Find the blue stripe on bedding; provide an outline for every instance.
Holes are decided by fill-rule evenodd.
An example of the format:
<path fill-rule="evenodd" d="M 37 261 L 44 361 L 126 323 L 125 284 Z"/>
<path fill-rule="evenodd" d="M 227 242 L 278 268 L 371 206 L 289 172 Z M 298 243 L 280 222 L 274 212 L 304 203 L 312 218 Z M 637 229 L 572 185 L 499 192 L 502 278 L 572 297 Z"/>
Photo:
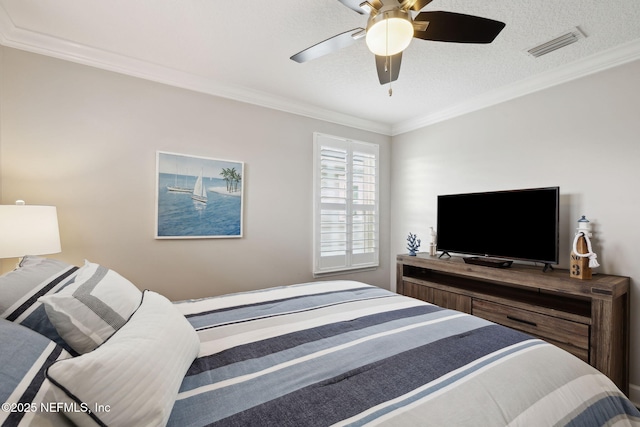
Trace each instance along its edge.
<path fill-rule="evenodd" d="M 503 358 L 528 348 L 539 345 L 545 345 L 545 343 L 539 340 L 530 340 L 517 343 L 508 348 L 503 351 L 498 350 L 492 355 L 475 363 L 471 363 L 460 371 L 441 381 L 424 388 L 398 401 L 383 407 L 353 422 L 345 425 L 352 426 L 363 426 L 381 416 L 385 415 L 405 406 L 418 401 L 454 383 Z"/>
<path fill-rule="evenodd" d="M 3 343 L 16 343 L 15 338 L 5 336 L 3 329 L 0 329 L 0 337 L 3 348 L 0 354 L 0 366 L 11 366 L 12 371 L 11 374 L 18 378 L 22 378 L 36 362 L 49 344 L 46 340 L 41 340 L 36 343 L 29 341 L 24 341 L 18 345 L 14 344 L 11 346 Z M 4 402 L 8 399 L 12 391 L 8 388 L 0 387 L 0 400 Z M 16 345 L 15 353 L 11 347 Z"/>
<path fill-rule="evenodd" d="M 308 368 L 308 364 L 326 363 L 329 371 L 337 364 L 341 364 L 346 370 L 346 363 L 340 360 L 345 357 L 349 357 L 354 351 L 363 353 L 367 355 L 353 358 L 352 364 L 358 365 L 367 360 L 375 361 L 404 348 L 411 348 L 434 341 L 453 332 L 467 331 L 472 328 L 484 326 L 489 322 L 477 323 L 467 316 L 454 318 L 440 325 L 440 330 L 419 339 L 411 339 L 417 328 L 404 331 L 396 330 L 425 322 L 432 322 L 459 314 L 446 310 L 441 310 L 430 313 L 405 319 L 399 319 L 333 336 L 325 336 L 318 334 L 312 329 L 299 332 L 294 335 L 306 337 L 304 344 L 292 346 L 288 335 L 262 341 L 266 347 L 290 347 L 283 350 L 270 352 L 261 357 L 245 358 L 241 352 L 236 353 L 240 358 L 232 359 L 229 354 L 220 353 L 220 357 L 226 361 L 215 370 L 217 381 L 257 372 L 272 366 L 294 361 L 302 356 L 314 355 L 320 352 L 330 352 L 352 342 L 387 333 L 394 333 L 399 341 L 394 348 L 377 349 L 379 340 L 372 340 L 361 342 L 356 349 L 347 348 L 338 352 L 334 352 L 306 363 L 300 363 L 296 366 L 287 368 L 293 377 L 299 376 L 294 369 L 302 371 L 299 375 L 303 375 Z M 187 377 L 183 382 L 180 392 L 190 390 L 210 382 L 211 369 L 204 375 Z M 312 379 L 316 381 L 324 379 L 323 377 Z M 317 368 L 315 372 L 322 372 Z"/>
<path fill-rule="evenodd" d="M 583 411 L 568 422 L 561 424 L 570 427 L 598 427 L 608 425 L 612 425 L 621 414 L 625 414 L 640 423 L 640 419 L 637 408 L 627 399 L 623 396 L 618 396 L 604 395 L 591 404 Z"/>
<path fill-rule="evenodd" d="M 38 407 L 48 389 L 48 384 L 45 378 L 45 371 L 57 358 L 70 356 L 63 349 L 43 336 L 19 324 L 0 319 L 0 383 L 0 402 L 5 402 L 16 405 L 21 404 L 34 404 Z M 35 418 L 29 419 L 34 414 L 30 414 L 25 411 L 0 411 L 0 426 L 13 427 L 26 424 L 33 425 L 50 425 L 44 423 L 44 419 L 36 414 Z M 50 418 L 62 418 L 62 414 L 52 414 Z"/>
<path fill-rule="evenodd" d="M 196 359 L 186 374 L 188 377 L 233 363 L 237 363 L 246 360 L 255 359 L 279 352 L 301 345 L 317 341 L 322 338 L 327 338 L 342 334 L 347 340 L 352 337 L 359 338 L 363 334 L 351 334 L 353 332 L 388 322 L 399 321 L 398 325 L 408 324 L 420 321 L 418 317 L 432 313 L 444 311 L 440 307 L 432 305 L 424 305 L 370 315 L 348 321 L 327 324 L 317 327 L 280 336 L 276 339 L 263 340 L 239 346 L 211 355 Z M 365 333 L 370 333 L 368 329 Z"/>
<path fill-rule="evenodd" d="M 369 299 L 382 298 L 387 298 L 394 295 L 382 289 L 368 286 L 367 287 L 331 292 L 297 296 L 286 298 L 265 301 L 228 308 L 224 308 L 193 314 L 189 314 L 185 316 L 196 330 L 218 327 L 224 325 L 277 316 L 317 309 L 330 306 Z"/>
<path fill-rule="evenodd" d="M 453 335 L 429 344 L 390 355 L 383 359 L 349 370 L 338 376 L 319 381 L 277 397 L 245 409 L 236 404 L 235 413 L 217 421 L 226 426 L 240 426 L 255 425 L 256 419 L 263 425 L 317 426 L 329 425 L 358 414 L 374 406 L 403 395 L 472 362 L 478 358 L 492 353 L 505 347 L 531 338 L 518 332 L 491 325 L 475 330 Z M 287 414 L 286 423 L 282 424 L 282 410 Z M 346 400 L 342 398 L 355 392 L 356 396 Z M 219 402 L 224 406 L 228 402 Z M 500 332 L 496 338 L 496 331 Z"/>
<path fill-rule="evenodd" d="M 55 362 L 60 356 L 63 349 L 56 345 L 47 356 L 45 361 L 31 379 L 25 391 L 15 403 L 20 404 L 30 404 L 33 402 L 37 402 L 36 396 L 40 390 L 45 380 L 45 373 L 49 366 Z M 27 411 L 16 411 L 9 414 L 2 426 L 15 426 L 19 425 L 22 418 L 26 415 Z"/>
<path fill-rule="evenodd" d="M 407 381 L 401 385 L 410 390 L 425 382 L 425 378 L 436 378 L 467 363 L 482 354 L 489 353 L 505 345 L 504 340 L 490 339 L 496 327 L 483 320 L 445 309 L 449 314 L 457 317 L 420 327 L 385 335 L 377 339 L 370 339 L 356 345 L 334 351 L 329 347 L 329 353 L 283 367 L 273 372 L 261 373 L 240 382 L 231 381 L 230 385 L 209 391 L 197 390 L 199 394 L 183 399 L 179 396 L 174 407 L 183 412 L 182 404 L 198 407 L 209 402 L 216 402 L 218 409 L 214 414 L 203 414 L 208 418 L 199 420 L 207 424 L 243 411 L 253 411 L 273 405 L 294 410 L 295 405 L 306 405 L 308 399 L 315 399 L 327 392 L 333 392 L 327 398 L 334 398 L 344 391 L 340 385 L 366 390 L 368 398 L 363 406 L 370 407 L 372 398 L 388 400 L 397 386 L 392 380 L 398 369 L 407 376 Z M 209 372 L 209 382 L 213 378 L 218 385 L 226 378 L 231 378 L 256 371 L 255 364 L 265 363 L 275 365 L 289 361 L 296 355 L 276 354 L 264 361 L 253 361 L 235 366 L 227 373 L 224 368 Z M 355 413 L 331 410 L 332 414 L 342 419 L 359 412 L 361 408 L 350 403 L 345 410 L 354 409 Z M 526 335 L 511 331 L 511 336 L 505 336 L 508 345 L 530 338 Z M 447 363 L 434 363 L 454 348 L 464 347 L 468 350 L 446 357 Z M 314 348 L 297 348 L 298 356 L 303 357 L 313 353 Z M 335 378 L 335 369 L 345 374 Z M 392 372 L 387 384 L 385 372 Z M 419 329 L 428 329 L 430 334 L 421 333 Z M 379 391 L 371 390 L 368 381 Z M 267 415 L 259 413 L 259 420 Z M 315 414 L 323 417 L 329 414 Z M 401 395 L 405 388 L 398 391 Z M 237 425 L 232 421 L 229 425 Z"/>

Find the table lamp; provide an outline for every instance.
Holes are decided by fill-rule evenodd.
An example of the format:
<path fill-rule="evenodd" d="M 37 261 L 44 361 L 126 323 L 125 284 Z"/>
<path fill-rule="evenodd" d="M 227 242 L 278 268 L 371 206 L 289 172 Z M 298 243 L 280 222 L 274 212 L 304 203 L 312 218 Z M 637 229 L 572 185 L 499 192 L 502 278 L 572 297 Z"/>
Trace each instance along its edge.
<path fill-rule="evenodd" d="M 18 200 L 15 205 L 0 205 L 0 258 L 20 258 L 26 255 L 41 255 L 61 252 L 61 248 L 56 207 L 48 206 L 26 205 L 24 201 Z"/>

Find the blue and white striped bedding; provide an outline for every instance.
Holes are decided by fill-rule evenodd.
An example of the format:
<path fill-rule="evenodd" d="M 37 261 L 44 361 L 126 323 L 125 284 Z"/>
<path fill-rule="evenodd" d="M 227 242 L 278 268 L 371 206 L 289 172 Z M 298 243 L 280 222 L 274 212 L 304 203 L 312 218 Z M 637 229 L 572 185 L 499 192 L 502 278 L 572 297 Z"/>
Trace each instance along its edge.
<path fill-rule="evenodd" d="M 292 426 L 359 425 L 418 426 L 577 425 L 640 425 L 640 414 L 608 378 L 563 350 L 521 333 L 473 316 L 442 308 L 358 282 L 334 281 L 312 283 L 175 303 L 197 331 L 201 340 L 201 351 L 183 381 L 169 421 L 172 426 Z"/>
<path fill-rule="evenodd" d="M 55 361 L 71 356 L 65 350 L 45 337 L 21 325 L 0 318 L 0 344 L 2 348 L 0 355 L 0 401 L 2 405 L 0 412 L 0 426 L 6 427 L 33 426 L 64 426 L 71 425 L 62 413 L 47 405 L 54 400 L 51 385 L 45 377 L 45 370 Z"/>

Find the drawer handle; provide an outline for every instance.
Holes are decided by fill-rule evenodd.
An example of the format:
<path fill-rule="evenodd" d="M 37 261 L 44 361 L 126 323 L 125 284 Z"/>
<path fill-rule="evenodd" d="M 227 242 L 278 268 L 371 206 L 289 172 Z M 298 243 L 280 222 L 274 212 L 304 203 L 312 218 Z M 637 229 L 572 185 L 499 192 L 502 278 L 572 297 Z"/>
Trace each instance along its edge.
<path fill-rule="evenodd" d="M 529 321 L 521 319 L 508 315 L 507 314 L 507 319 L 521 323 L 529 325 L 535 327 L 537 327 L 537 324 L 534 322 Z"/>

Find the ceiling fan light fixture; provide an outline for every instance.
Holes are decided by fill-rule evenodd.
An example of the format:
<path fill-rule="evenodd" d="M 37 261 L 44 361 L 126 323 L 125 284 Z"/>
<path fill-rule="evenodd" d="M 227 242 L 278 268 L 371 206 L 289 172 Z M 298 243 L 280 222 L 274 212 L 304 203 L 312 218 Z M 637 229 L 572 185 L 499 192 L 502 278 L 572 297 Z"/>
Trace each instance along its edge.
<path fill-rule="evenodd" d="M 392 56 L 406 49 L 412 40 L 414 33 L 414 28 L 408 13 L 405 11 L 396 9 L 381 13 L 372 17 L 369 21 L 367 29 L 366 42 L 370 51 L 376 55 L 381 56 Z"/>

